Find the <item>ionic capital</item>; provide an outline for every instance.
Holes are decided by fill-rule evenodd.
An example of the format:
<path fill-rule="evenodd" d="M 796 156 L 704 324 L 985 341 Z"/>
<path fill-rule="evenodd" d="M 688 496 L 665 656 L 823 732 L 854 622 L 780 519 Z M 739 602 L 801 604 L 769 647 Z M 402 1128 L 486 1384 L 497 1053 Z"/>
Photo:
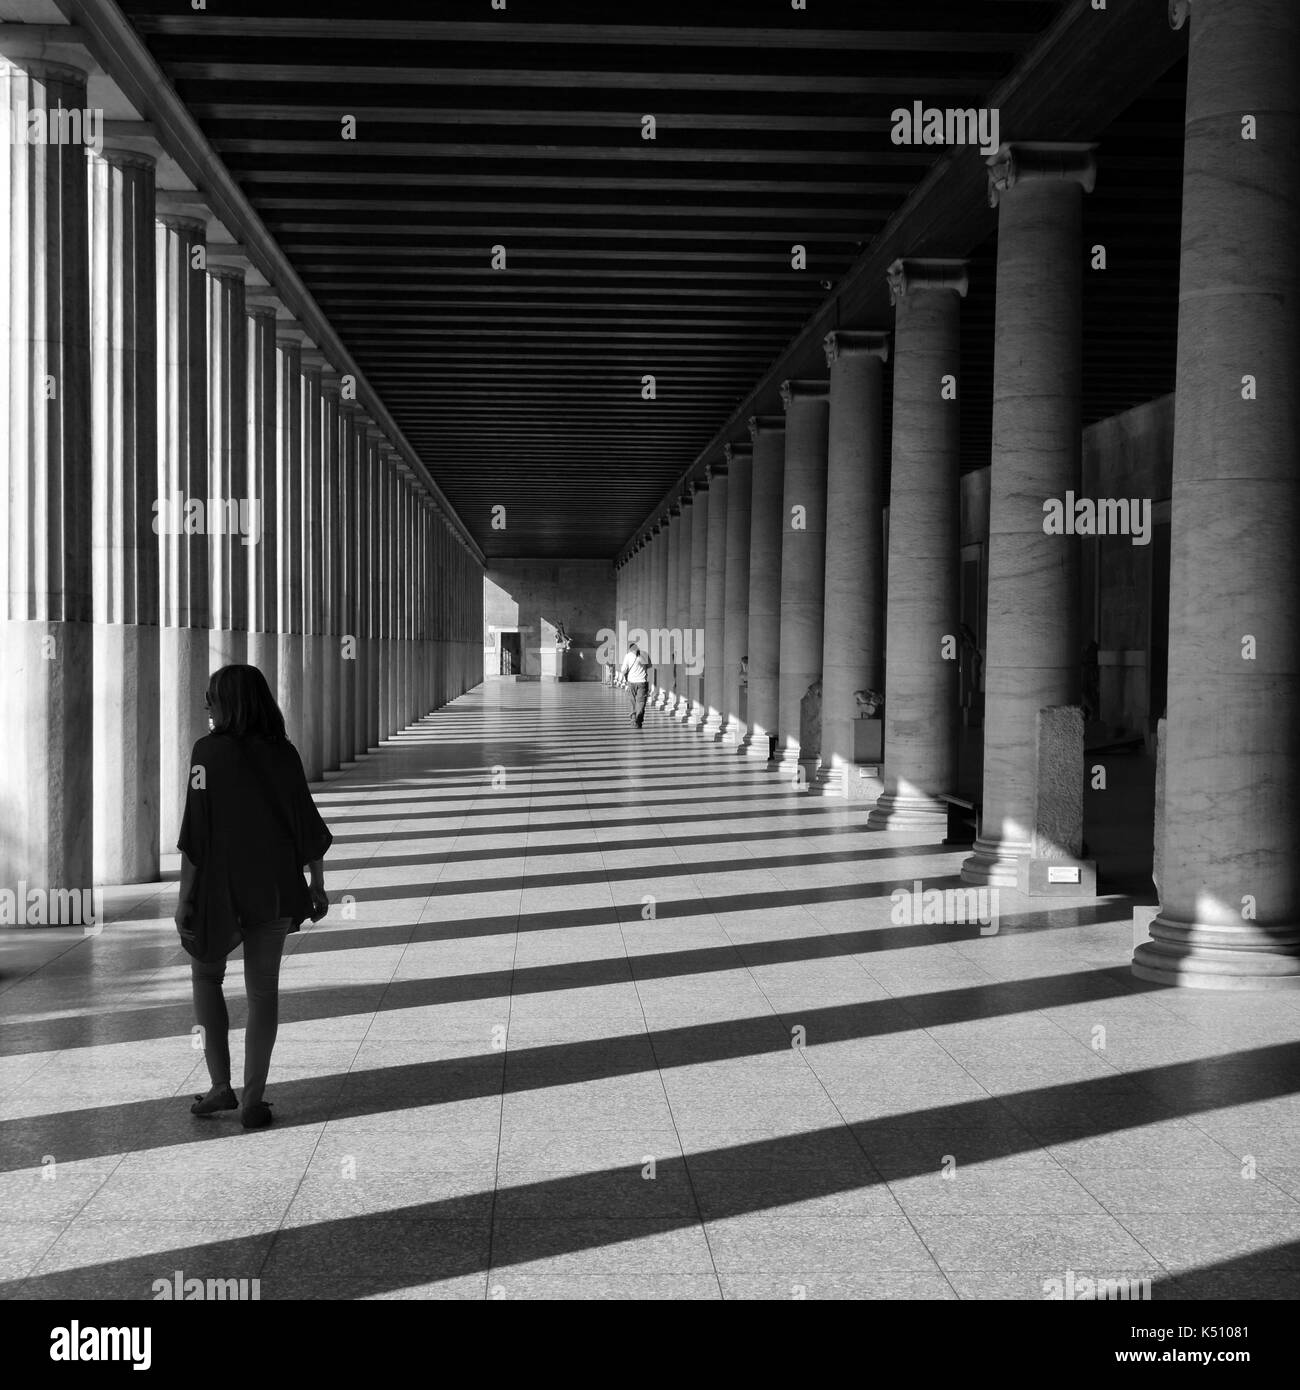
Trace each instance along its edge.
<path fill-rule="evenodd" d="M 680 518 L 681 510 L 679 503 L 675 501 L 670 504 L 668 511 L 668 516 L 670 520 Z"/>
<path fill-rule="evenodd" d="M 997 207 L 1001 195 L 1023 182 L 1036 181 L 1076 181 L 1089 193 L 1094 188 L 1096 175 L 1095 144 L 1071 142 L 1009 142 L 1002 145 L 996 153 L 987 158 L 989 206 Z"/>
<path fill-rule="evenodd" d="M 705 469 L 706 477 L 710 480 L 714 478 L 726 478 L 728 474 L 728 463 L 726 459 L 713 461 L 707 464 Z"/>
<path fill-rule="evenodd" d="M 728 464 L 738 461 L 747 462 L 752 459 L 752 443 L 737 442 L 724 445 L 724 451 Z"/>
<path fill-rule="evenodd" d="M 784 417 L 753 416 L 749 419 L 748 424 L 751 440 L 756 443 L 760 435 L 764 433 L 783 433 L 786 427 Z"/>
<path fill-rule="evenodd" d="M 951 291 L 965 298 L 969 287 L 968 260 L 954 258 L 901 258 L 894 261 L 885 271 L 893 305 L 908 294 L 929 291 Z"/>
<path fill-rule="evenodd" d="M 888 361 L 890 350 L 890 334 L 882 331 L 847 331 L 837 330 L 826 335 L 823 345 L 828 368 L 832 367 L 839 358 L 851 356 L 878 356 L 882 362 Z"/>
<path fill-rule="evenodd" d="M 787 412 L 796 400 L 825 401 L 829 399 L 829 382 L 814 380 L 791 380 L 780 383 L 780 396 Z"/>
<path fill-rule="evenodd" d="M 0 77 L 12 67 L 40 81 L 70 82 L 84 87 L 90 74 L 102 72 L 101 67 L 85 46 L 85 31 L 78 26 L 55 24 L 2 22 L 0 26 Z"/>
<path fill-rule="evenodd" d="M 709 489 L 709 484 L 707 480 L 707 470 L 706 477 L 702 478 L 693 479 L 688 486 L 693 495 L 700 494 L 706 494 Z"/>

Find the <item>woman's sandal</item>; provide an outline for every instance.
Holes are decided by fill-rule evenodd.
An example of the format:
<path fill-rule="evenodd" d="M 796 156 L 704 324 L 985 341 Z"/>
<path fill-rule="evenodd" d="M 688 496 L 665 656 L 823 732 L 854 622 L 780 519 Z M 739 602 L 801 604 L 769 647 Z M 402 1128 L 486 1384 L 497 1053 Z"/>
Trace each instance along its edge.
<path fill-rule="evenodd" d="M 223 1089 L 215 1088 L 206 1095 L 195 1095 L 195 1102 L 190 1108 L 192 1114 L 202 1116 L 210 1115 L 216 1112 L 238 1108 L 238 1100 L 228 1083 Z"/>
<path fill-rule="evenodd" d="M 257 1102 L 250 1106 L 245 1107 L 241 1113 L 241 1123 L 245 1129 L 259 1129 L 270 1125 L 272 1121 L 271 1106 L 269 1102 Z"/>

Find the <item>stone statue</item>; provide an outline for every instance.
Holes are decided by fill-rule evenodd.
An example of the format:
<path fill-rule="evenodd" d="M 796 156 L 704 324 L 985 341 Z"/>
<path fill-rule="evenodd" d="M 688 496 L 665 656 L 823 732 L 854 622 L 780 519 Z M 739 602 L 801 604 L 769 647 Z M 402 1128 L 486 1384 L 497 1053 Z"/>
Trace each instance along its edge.
<path fill-rule="evenodd" d="M 820 751 L 822 720 L 822 681 L 819 677 L 808 688 L 801 700 L 800 721 L 800 760 L 816 757 Z"/>
<path fill-rule="evenodd" d="M 742 687 L 747 687 L 748 679 L 747 655 L 741 657 L 740 664 L 739 685 Z"/>
<path fill-rule="evenodd" d="M 869 689 L 863 689 L 854 692 L 854 697 L 858 710 L 858 716 L 862 718 L 875 718 L 883 708 L 885 697 L 883 692 Z"/>
<path fill-rule="evenodd" d="M 564 652 L 569 650 L 572 644 L 572 640 L 567 633 L 563 624 L 557 621 L 554 625 L 556 634 L 555 641 L 555 649 L 559 652 Z"/>

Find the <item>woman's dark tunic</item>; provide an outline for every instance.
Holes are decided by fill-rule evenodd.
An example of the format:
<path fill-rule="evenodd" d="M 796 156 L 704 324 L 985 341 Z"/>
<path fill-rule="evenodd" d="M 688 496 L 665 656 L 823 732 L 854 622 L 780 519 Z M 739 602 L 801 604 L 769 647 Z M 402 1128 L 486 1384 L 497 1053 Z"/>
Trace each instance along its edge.
<path fill-rule="evenodd" d="M 303 872 L 304 865 L 324 856 L 333 839 L 314 805 L 299 755 L 291 743 L 216 733 L 197 740 L 191 753 L 186 804 L 177 847 L 197 866 L 209 922 L 208 940 L 238 942 L 244 932 L 287 917 L 294 932 L 311 913 L 311 898 Z"/>

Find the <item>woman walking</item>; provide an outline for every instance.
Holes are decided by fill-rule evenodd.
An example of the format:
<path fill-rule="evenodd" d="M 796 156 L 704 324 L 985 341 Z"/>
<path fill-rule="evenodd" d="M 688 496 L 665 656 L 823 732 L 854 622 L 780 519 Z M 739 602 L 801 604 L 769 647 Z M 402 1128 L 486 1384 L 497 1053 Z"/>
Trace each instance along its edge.
<path fill-rule="evenodd" d="M 195 1013 L 212 1087 L 190 1107 L 196 1115 L 240 1107 L 231 1085 L 227 1008 L 222 988 L 227 956 L 242 940 L 248 1006 L 241 1119 L 245 1128 L 263 1128 L 272 1118 L 264 1093 L 278 1022 L 278 978 L 285 937 L 309 917 L 317 921 L 327 909 L 322 860 L 333 839 L 314 805 L 299 755 L 287 738 L 284 719 L 260 670 L 249 665 L 229 665 L 212 674 L 206 696 L 212 733 L 196 742 L 191 755 L 186 804 L 178 844 L 182 857 L 179 901 L 175 919 L 184 947 L 190 955 Z M 303 878 L 304 864 L 310 869 L 310 886 Z"/>

